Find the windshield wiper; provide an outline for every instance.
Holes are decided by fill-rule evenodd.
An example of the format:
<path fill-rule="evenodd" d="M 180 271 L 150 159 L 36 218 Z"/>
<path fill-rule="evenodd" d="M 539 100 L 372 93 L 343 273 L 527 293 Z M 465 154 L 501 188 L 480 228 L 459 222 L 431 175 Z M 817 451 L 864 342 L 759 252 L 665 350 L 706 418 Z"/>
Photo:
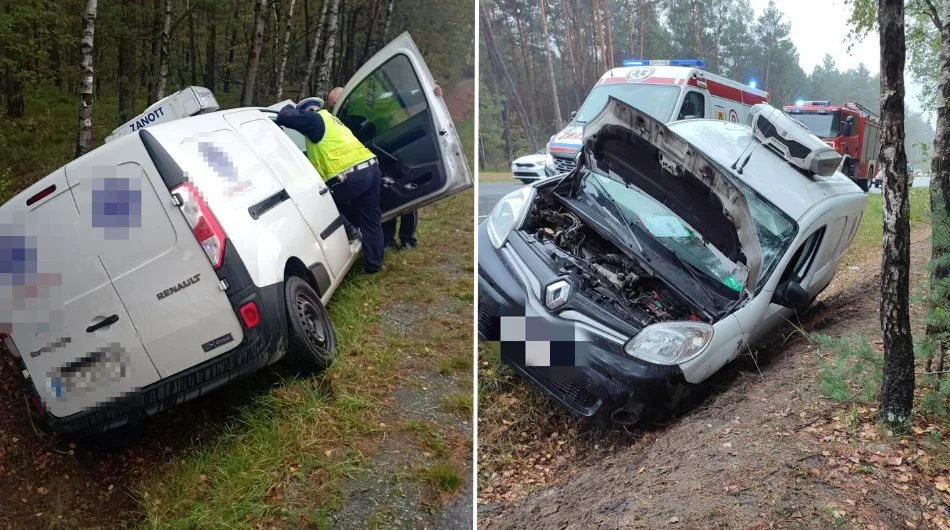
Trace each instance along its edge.
<path fill-rule="evenodd" d="M 632 228 L 632 223 L 623 212 L 613 199 L 610 194 L 599 181 L 596 174 L 589 171 L 585 180 L 595 182 L 599 192 L 613 208 L 617 215 L 615 219 L 625 226 L 632 240 L 636 245 L 638 252 L 641 256 L 644 254 L 642 246 Z M 592 202 L 598 203 L 597 200 Z"/>
<path fill-rule="evenodd" d="M 694 266 L 684 259 L 671 249 L 667 249 L 669 252 L 687 272 L 699 286 L 702 290 L 708 302 L 713 302 L 714 298 L 709 289 L 703 284 L 705 283 L 699 276 L 696 271 Z"/>

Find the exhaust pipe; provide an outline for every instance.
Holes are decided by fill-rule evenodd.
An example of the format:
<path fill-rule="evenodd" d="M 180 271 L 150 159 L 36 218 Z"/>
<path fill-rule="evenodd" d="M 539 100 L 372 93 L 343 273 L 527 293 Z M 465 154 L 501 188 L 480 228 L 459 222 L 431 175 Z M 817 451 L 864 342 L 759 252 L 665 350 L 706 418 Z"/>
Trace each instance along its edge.
<path fill-rule="evenodd" d="M 611 414 L 611 420 L 615 425 L 626 426 L 632 426 L 639 422 L 642 418 L 645 407 L 642 403 L 637 402 L 633 402 L 615 410 Z"/>

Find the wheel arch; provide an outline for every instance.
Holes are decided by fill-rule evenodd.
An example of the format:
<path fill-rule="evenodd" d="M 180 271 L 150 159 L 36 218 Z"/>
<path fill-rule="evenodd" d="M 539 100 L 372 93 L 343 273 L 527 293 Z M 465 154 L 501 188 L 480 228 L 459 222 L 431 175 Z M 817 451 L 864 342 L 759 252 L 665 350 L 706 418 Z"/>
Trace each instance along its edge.
<path fill-rule="evenodd" d="M 284 282 L 291 276 L 297 276 L 302 278 L 309 283 L 321 298 L 326 292 L 330 283 L 329 276 L 325 266 L 321 263 L 318 263 L 309 268 L 297 256 L 292 256 L 286 261 L 284 269 Z"/>

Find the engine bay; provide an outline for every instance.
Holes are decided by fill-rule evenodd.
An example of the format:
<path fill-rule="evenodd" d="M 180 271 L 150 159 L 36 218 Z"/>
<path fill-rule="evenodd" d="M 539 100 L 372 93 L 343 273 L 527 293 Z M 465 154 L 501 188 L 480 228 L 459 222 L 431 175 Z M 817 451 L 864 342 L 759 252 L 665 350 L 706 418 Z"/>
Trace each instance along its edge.
<path fill-rule="evenodd" d="M 553 197 L 538 196 L 521 230 L 533 236 L 562 273 L 568 274 L 578 280 L 577 287 L 596 304 L 616 312 L 641 327 L 658 322 L 677 320 L 702 320 L 703 312 L 695 309 L 686 301 L 619 248 L 601 235 Z"/>

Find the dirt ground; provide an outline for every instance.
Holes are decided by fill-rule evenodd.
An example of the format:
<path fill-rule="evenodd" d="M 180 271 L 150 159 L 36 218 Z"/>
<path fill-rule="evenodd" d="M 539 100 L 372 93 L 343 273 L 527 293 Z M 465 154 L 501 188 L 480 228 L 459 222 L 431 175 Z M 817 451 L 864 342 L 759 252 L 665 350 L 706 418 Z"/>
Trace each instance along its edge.
<path fill-rule="evenodd" d="M 728 366 L 707 385 L 710 395 L 684 415 L 643 431 L 603 431 L 569 419 L 549 434 L 551 450 L 519 469 L 507 469 L 479 485 L 479 527 L 524 529 L 637 528 L 922 528 L 949 525 L 945 479 L 933 478 L 934 463 L 945 462 L 948 452 L 938 435 L 914 430 L 919 436 L 886 436 L 873 425 L 873 411 L 823 399 L 815 375 L 819 353 L 805 335 L 790 325 L 780 329 L 751 355 Z M 842 270 L 830 288 L 801 324 L 804 331 L 840 336 L 861 335 L 872 338 L 872 346 L 880 350 L 879 309 L 880 251 Z M 928 226 L 913 232 L 912 259 L 915 280 L 923 279 L 923 266 L 930 254 Z M 580 441 L 565 455 L 556 440 L 572 427 L 581 430 Z"/>
<path fill-rule="evenodd" d="M 142 518 L 137 499 L 142 494 L 134 489 L 149 477 L 160 476 L 170 464 L 205 443 L 212 443 L 217 433 L 221 432 L 240 406 L 250 404 L 256 395 L 279 383 L 279 374 L 268 370 L 107 437 L 75 443 L 41 432 L 32 422 L 25 397 L 23 379 L 11 357 L 0 344 L 0 529 L 51 528 L 122 528 L 139 526 Z M 371 456 L 370 471 L 379 471 L 384 484 L 373 483 L 373 473 L 358 475 L 344 485 L 345 499 L 337 519 L 350 528 L 402 526 L 408 528 L 469 528 L 471 524 L 471 468 L 464 470 L 460 492 L 438 498 L 398 473 L 414 468 L 400 458 L 409 458 L 418 463 L 419 444 L 407 434 L 405 439 L 380 440 L 381 453 Z M 454 461 L 471 461 L 471 420 L 433 409 L 444 395 L 463 387 L 471 394 L 472 379 L 456 374 L 439 376 L 432 365 L 439 356 L 409 359 L 399 367 L 411 375 L 404 393 L 392 397 L 394 423 L 418 415 L 435 429 L 445 428 Z M 438 341 L 440 329 L 411 323 L 395 304 L 381 307 L 382 326 L 396 334 L 425 332 Z M 468 79 L 446 90 L 446 102 L 457 123 L 472 112 L 474 83 Z M 452 298 L 433 292 L 433 297 L 450 306 L 431 305 L 429 312 L 445 311 L 465 323 L 471 344 L 471 304 L 460 308 Z M 464 264 L 447 262 L 448 274 L 471 277 L 471 259 Z M 387 500 L 374 496 L 391 493 L 395 512 L 404 507 L 404 513 L 381 513 L 374 508 Z M 404 485 L 403 489 L 391 487 L 394 482 Z M 434 501 L 420 504 L 419 497 Z M 399 326 L 415 326 L 399 332 Z"/>

